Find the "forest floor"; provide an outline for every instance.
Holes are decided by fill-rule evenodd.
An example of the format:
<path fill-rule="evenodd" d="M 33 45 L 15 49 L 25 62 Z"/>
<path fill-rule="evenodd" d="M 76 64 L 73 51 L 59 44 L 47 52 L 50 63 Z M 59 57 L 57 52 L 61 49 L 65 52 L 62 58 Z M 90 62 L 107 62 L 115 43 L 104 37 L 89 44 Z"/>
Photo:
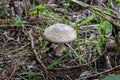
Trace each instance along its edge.
<path fill-rule="evenodd" d="M 0 2 L 0 80 L 100 80 L 111 74 L 120 74 L 120 57 L 118 44 L 114 38 L 113 29 L 113 25 L 102 17 L 98 15 L 93 11 L 88 8 L 88 9 L 79 5 L 71 0 L 10 0 L 6 1 L 2 0 Z M 55 23 L 62 23 L 67 24 L 72 26 L 76 29 L 76 33 L 77 39 L 74 41 L 64 44 L 68 49 L 59 55 L 55 55 L 56 49 L 57 44 L 48 41 L 43 37 L 44 29 Z M 107 12 L 111 12 L 108 10 L 120 11 L 120 8 L 118 7 L 116 2 L 108 0 L 80 0 L 84 3 L 96 7 Z"/>

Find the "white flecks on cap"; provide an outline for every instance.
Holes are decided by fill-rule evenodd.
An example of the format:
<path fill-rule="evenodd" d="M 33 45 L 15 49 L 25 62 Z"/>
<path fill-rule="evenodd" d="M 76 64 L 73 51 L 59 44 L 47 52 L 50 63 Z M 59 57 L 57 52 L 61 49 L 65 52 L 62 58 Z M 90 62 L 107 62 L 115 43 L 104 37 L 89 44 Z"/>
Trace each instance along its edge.
<path fill-rule="evenodd" d="M 59 43 L 63 43 L 72 41 L 76 39 L 76 32 L 74 28 L 70 26 L 65 24 L 57 23 L 58 24 L 54 24 L 49 27 L 45 29 L 44 34 L 43 34 L 46 39 L 52 42 Z"/>

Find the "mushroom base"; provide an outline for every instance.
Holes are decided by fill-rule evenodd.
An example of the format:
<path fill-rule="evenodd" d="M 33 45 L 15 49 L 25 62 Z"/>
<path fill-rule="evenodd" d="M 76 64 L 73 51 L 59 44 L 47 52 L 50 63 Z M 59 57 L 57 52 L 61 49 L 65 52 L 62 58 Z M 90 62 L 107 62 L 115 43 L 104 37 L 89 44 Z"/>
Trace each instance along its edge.
<path fill-rule="evenodd" d="M 60 44 L 58 44 L 56 54 L 60 54 L 64 51 L 66 50 L 66 46 L 62 43 Z"/>

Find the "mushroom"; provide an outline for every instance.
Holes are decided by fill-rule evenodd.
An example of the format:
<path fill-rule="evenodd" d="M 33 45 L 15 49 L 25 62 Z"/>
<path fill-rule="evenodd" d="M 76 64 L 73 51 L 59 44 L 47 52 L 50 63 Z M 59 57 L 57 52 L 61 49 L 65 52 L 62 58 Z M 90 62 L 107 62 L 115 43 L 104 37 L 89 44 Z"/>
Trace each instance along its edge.
<path fill-rule="evenodd" d="M 60 23 L 56 23 L 58 24 L 54 24 L 45 29 L 44 33 L 43 34 L 43 35 L 47 40 L 58 44 L 56 53 L 61 53 L 66 50 L 66 48 L 64 44 L 64 43 L 69 42 L 70 42 L 76 39 L 76 32 L 74 28 L 68 25 Z"/>

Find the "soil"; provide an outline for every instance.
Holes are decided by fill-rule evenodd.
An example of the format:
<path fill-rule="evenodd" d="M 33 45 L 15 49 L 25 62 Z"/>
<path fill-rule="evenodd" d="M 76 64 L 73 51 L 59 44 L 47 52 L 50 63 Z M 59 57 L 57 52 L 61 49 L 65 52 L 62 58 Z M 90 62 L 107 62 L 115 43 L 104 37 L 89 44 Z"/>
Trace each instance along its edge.
<path fill-rule="evenodd" d="M 99 80 L 110 74 L 120 74 L 120 56 L 119 51 L 116 51 L 115 39 L 112 35 L 108 38 L 106 44 L 102 46 L 101 45 L 101 49 L 100 53 L 97 49 L 96 42 L 100 36 L 100 34 L 95 27 L 91 26 L 87 29 L 87 34 L 85 25 L 81 25 L 81 26 L 78 31 L 79 41 L 82 42 L 86 37 L 89 44 L 83 45 L 85 44 L 80 44 L 79 47 L 81 51 L 81 56 L 82 60 L 81 64 L 76 54 L 78 47 L 77 41 L 75 41 L 65 44 L 67 48 L 67 51 L 66 51 L 60 56 L 55 55 L 56 49 L 57 44 L 47 41 L 42 34 L 43 34 L 45 28 L 54 23 L 61 22 L 56 20 L 55 20 L 50 17 L 44 15 L 38 14 L 32 15 L 28 14 L 33 10 L 33 2 L 36 6 L 42 4 L 47 6 L 46 10 L 53 11 L 56 15 L 60 16 L 64 16 L 68 23 L 74 22 L 79 19 L 81 20 L 85 19 L 91 15 L 93 13 L 88 9 L 84 8 L 75 3 L 71 2 L 67 0 L 47 0 L 41 1 L 37 0 L 31 1 L 33 0 L 28 0 L 25 2 L 26 0 L 8 0 L 8 2 L 3 1 L 1 0 L 0 3 L 0 12 L 1 10 L 0 21 L 0 80 L 92 80 L 99 79 Z M 106 1 L 101 0 L 97 2 L 97 0 L 96 1 L 92 0 L 80 0 L 83 1 L 83 2 L 92 6 L 101 6 L 109 4 L 109 0 L 104 0 Z M 97 16 L 96 20 L 93 20 L 86 25 L 88 25 L 97 24 L 95 23 L 100 22 L 101 18 Z M 94 36 L 96 36 L 96 39 L 94 41 L 90 41 L 90 38 Z M 51 7 L 53 3 L 57 7 Z M 114 7 L 115 10 L 119 8 L 118 7 Z M 113 6 L 117 5 L 114 1 L 113 3 L 115 3 Z M 67 9 L 66 13 L 63 12 Z M 24 6 L 23 6 L 23 2 L 25 3 Z M 68 6 L 64 6 L 68 4 L 69 2 Z M 109 32 L 110 35 L 112 32 Z M 25 7 L 26 4 L 27 7 Z"/>

